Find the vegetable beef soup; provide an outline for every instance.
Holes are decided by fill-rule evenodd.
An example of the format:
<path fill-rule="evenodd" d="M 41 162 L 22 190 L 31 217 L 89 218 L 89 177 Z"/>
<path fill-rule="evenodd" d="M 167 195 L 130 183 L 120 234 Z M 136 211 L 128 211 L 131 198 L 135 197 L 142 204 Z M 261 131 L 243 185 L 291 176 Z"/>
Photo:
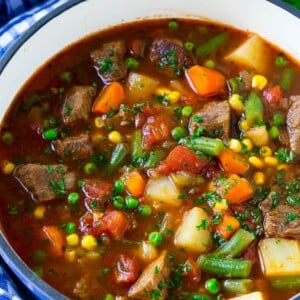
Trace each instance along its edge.
<path fill-rule="evenodd" d="M 62 293 L 73 299 L 248 299 L 287 299 L 300 292 L 300 163 L 300 68 L 290 57 L 255 34 L 197 20 L 177 19 L 160 19 L 124 24 L 93 35 L 69 47 L 38 70 L 17 95 L 2 123 L 0 147 L 1 159 L 0 171 L 1 221 L 11 245 L 36 274 Z"/>

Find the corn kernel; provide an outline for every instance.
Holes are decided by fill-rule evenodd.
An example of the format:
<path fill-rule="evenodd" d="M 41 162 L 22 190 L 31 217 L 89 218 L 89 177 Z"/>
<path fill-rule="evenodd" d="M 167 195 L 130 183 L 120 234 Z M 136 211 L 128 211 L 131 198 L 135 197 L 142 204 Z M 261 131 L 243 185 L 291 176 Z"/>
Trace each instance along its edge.
<path fill-rule="evenodd" d="M 265 174 L 262 172 L 256 172 L 253 174 L 253 178 L 256 185 L 263 185 L 265 182 Z"/>
<path fill-rule="evenodd" d="M 242 145 L 240 141 L 236 139 L 230 139 L 228 143 L 229 148 L 235 152 L 237 153 L 241 151 L 242 149 Z"/>
<path fill-rule="evenodd" d="M 71 251 L 66 251 L 65 253 L 65 257 L 68 262 L 74 262 L 76 259 L 76 251 L 74 250 L 69 250 Z"/>
<path fill-rule="evenodd" d="M 3 174 L 6 175 L 10 174 L 14 171 L 15 167 L 15 164 L 7 160 L 5 160 L 2 164 L 1 169 Z"/>
<path fill-rule="evenodd" d="M 77 246 L 79 243 L 79 236 L 75 233 L 73 233 L 66 236 L 67 245 L 68 244 L 70 246 Z"/>
<path fill-rule="evenodd" d="M 97 241 L 95 237 L 91 235 L 87 235 L 83 236 L 83 237 L 81 241 L 81 244 L 82 248 L 86 249 L 87 250 L 94 250 L 97 246 Z"/>
<path fill-rule="evenodd" d="M 172 91 L 172 92 L 168 94 L 167 98 L 171 104 L 174 104 L 178 102 L 179 100 L 181 95 L 180 92 L 176 91 Z"/>
<path fill-rule="evenodd" d="M 253 148 L 253 144 L 251 140 L 247 138 L 246 138 L 242 140 L 241 143 L 246 146 L 247 151 L 251 151 Z"/>
<path fill-rule="evenodd" d="M 252 82 L 252 88 L 255 88 L 259 90 L 263 90 L 266 86 L 268 82 L 266 77 L 262 75 L 255 75 L 254 77 L 253 75 Z"/>
<path fill-rule="evenodd" d="M 160 87 L 155 90 L 155 95 L 160 96 L 164 96 L 169 95 L 172 91 L 169 89 L 164 87 Z"/>
<path fill-rule="evenodd" d="M 266 165 L 271 166 L 277 166 L 278 164 L 278 159 L 276 157 L 268 156 L 264 158 L 264 161 Z"/>
<path fill-rule="evenodd" d="M 103 119 L 101 117 L 97 117 L 94 119 L 94 123 L 97 128 L 103 128 L 105 124 L 104 123 Z"/>
<path fill-rule="evenodd" d="M 224 211 L 228 210 L 229 204 L 228 206 L 228 201 L 225 199 L 221 199 L 221 200 L 216 202 L 214 206 L 215 211 L 216 210 L 220 210 Z"/>
<path fill-rule="evenodd" d="M 242 131 L 247 131 L 251 128 L 250 127 L 247 121 L 246 120 L 242 120 L 239 122 L 239 126 Z"/>
<path fill-rule="evenodd" d="M 41 219 L 43 218 L 45 214 L 46 208 L 44 205 L 38 205 L 34 210 L 33 214 L 36 219 Z"/>
<path fill-rule="evenodd" d="M 259 151 L 260 155 L 264 157 L 267 157 L 272 155 L 272 151 L 270 147 L 266 146 L 262 146 Z"/>
<path fill-rule="evenodd" d="M 231 108 L 236 112 L 238 113 L 242 113 L 244 110 L 244 105 L 242 101 L 241 100 L 241 96 L 237 94 L 233 94 L 229 99 L 229 103 Z"/>
<path fill-rule="evenodd" d="M 208 183 L 207 190 L 211 192 L 215 192 L 216 191 L 216 187 L 214 182 L 212 181 L 211 181 Z"/>
<path fill-rule="evenodd" d="M 103 134 L 99 133 L 96 133 L 92 135 L 91 138 L 94 143 L 99 143 L 105 140 L 106 138 Z"/>
<path fill-rule="evenodd" d="M 281 170 L 288 171 L 289 167 L 289 165 L 287 164 L 280 164 L 277 166 L 277 170 Z"/>
<path fill-rule="evenodd" d="M 263 160 L 255 156 L 250 156 L 248 160 L 251 165 L 256 168 L 261 169 L 264 167 L 264 163 Z"/>
<path fill-rule="evenodd" d="M 115 131 L 113 131 L 109 133 L 108 138 L 110 142 L 117 144 L 121 143 L 122 139 L 122 137 L 120 133 L 121 132 Z"/>

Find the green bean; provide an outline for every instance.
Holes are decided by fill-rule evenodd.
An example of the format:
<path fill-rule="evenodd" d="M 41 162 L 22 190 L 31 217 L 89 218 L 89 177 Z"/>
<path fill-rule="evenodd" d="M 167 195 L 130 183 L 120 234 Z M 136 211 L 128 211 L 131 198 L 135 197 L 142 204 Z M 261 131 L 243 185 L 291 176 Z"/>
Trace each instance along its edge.
<path fill-rule="evenodd" d="M 256 125 L 257 124 L 263 122 L 264 112 L 264 106 L 262 101 L 260 97 L 257 93 L 253 92 L 251 92 L 248 98 L 245 103 L 245 114 L 246 120 L 250 126 Z"/>
<path fill-rule="evenodd" d="M 215 138 L 203 137 L 187 137 L 179 140 L 179 144 L 183 145 L 193 150 L 194 151 L 201 151 L 206 154 L 214 156 L 218 156 L 224 148 L 224 146 L 223 142 L 219 139 Z"/>
<path fill-rule="evenodd" d="M 213 300 L 217 298 L 204 294 L 200 293 L 199 293 L 195 293 L 191 295 L 189 299 L 190 300 Z"/>
<path fill-rule="evenodd" d="M 245 294 L 249 293 L 253 290 L 254 286 L 254 284 L 252 280 L 250 279 L 226 279 L 221 283 L 222 289 L 228 293 L 233 294 Z"/>
<path fill-rule="evenodd" d="M 204 254 L 200 255 L 197 261 L 200 269 L 205 272 L 226 277 L 239 277 L 244 278 L 249 276 L 252 266 L 251 260 L 246 260 L 235 258 L 229 258 L 219 257 L 212 254 Z"/>
<path fill-rule="evenodd" d="M 283 71 L 282 76 L 280 83 L 281 88 L 285 91 L 288 91 L 291 87 L 294 76 L 294 72 L 293 69 L 289 68 L 285 68 Z"/>
<path fill-rule="evenodd" d="M 133 162 L 137 162 L 140 158 L 142 158 L 144 152 L 142 146 L 142 131 L 140 130 L 136 130 L 133 135 L 133 137 L 131 147 L 131 158 Z"/>
<path fill-rule="evenodd" d="M 150 168 L 154 167 L 163 159 L 165 155 L 164 151 L 160 149 L 155 149 L 157 150 L 151 151 L 149 153 L 149 157 L 147 161 L 145 162 L 144 167 L 146 168 Z"/>
<path fill-rule="evenodd" d="M 199 56 L 205 56 L 210 54 L 214 52 L 226 41 L 228 37 L 228 33 L 224 32 L 225 33 L 221 33 L 215 36 L 202 45 L 196 49 L 196 54 Z"/>
<path fill-rule="evenodd" d="M 117 145 L 112 154 L 111 159 L 105 173 L 106 177 L 107 176 L 111 175 L 121 164 L 125 158 L 128 153 L 128 149 L 126 145 L 123 143 L 121 143 Z"/>
<path fill-rule="evenodd" d="M 271 279 L 271 285 L 276 289 L 284 290 L 297 289 L 295 288 L 299 289 L 300 287 L 300 277 L 287 277 L 285 278 L 277 278 Z"/>
<path fill-rule="evenodd" d="M 250 233 L 250 232 L 243 229 L 238 229 L 234 234 L 225 244 L 214 252 L 214 255 L 219 256 L 231 258 L 237 257 L 240 254 L 248 247 L 255 238 L 254 234 Z"/>

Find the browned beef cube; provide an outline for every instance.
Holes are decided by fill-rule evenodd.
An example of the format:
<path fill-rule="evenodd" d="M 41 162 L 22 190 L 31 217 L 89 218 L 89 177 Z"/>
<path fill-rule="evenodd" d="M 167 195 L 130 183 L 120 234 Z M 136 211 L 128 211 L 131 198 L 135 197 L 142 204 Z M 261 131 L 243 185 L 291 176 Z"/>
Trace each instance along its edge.
<path fill-rule="evenodd" d="M 63 158 L 78 159 L 78 158 L 83 159 L 88 157 L 94 153 L 93 149 L 93 145 L 88 134 L 81 134 L 79 135 L 65 138 L 65 139 L 56 140 L 52 142 L 52 147 L 55 152 L 61 157 Z"/>
<path fill-rule="evenodd" d="M 96 89 L 91 86 L 74 86 L 67 92 L 64 104 L 62 110 L 62 117 L 64 124 L 68 125 L 80 120 L 84 120 L 87 121 L 89 117 L 91 109 L 92 102 L 96 93 Z"/>
<path fill-rule="evenodd" d="M 290 146 L 291 150 L 295 151 L 296 154 L 300 154 L 300 102 L 300 96 L 293 96 L 295 97 L 291 97 L 292 103 L 289 108 L 287 115 L 287 130 L 288 130 Z"/>
<path fill-rule="evenodd" d="M 190 52 L 183 47 L 176 41 L 171 40 L 166 38 L 155 38 L 150 48 L 150 60 L 155 63 L 159 70 L 161 70 L 166 76 L 171 77 L 177 77 L 183 74 L 185 68 L 190 67 L 193 63 L 193 59 Z"/>
<path fill-rule="evenodd" d="M 124 58 L 126 50 L 126 46 L 124 40 L 118 40 L 103 44 L 100 49 L 95 50 L 91 52 L 90 56 L 98 75 L 103 81 L 104 83 L 108 83 L 125 77 L 127 73 L 127 69 Z"/>
<path fill-rule="evenodd" d="M 165 250 L 161 255 L 146 267 L 138 279 L 131 287 L 128 292 L 128 297 L 135 299 L 150 299 L 153 291 L 156 290 L 160 292 L 160 296 L 159 299 L 166 299 L 167 295 L 167 291 L 165 287 L 165 283 L 168 278 L 170 274 L 170 265 L 169 260 L 167 257 L 167 253 Z"/>
<path fill-rule="evenodd" d="M 189 131 L 191 135 L 195 134 L 199 127 L 201 127 L 206 131 L 208 135 L 212 135 L 216 137 L 219 137 L 225 140 L 229 139 L 230 127 L 230 107 L 228 101 L 211 101 L 205 105 L 192 116 L 191 116 L 189 124 Z"/>
<path fill-rule="evenodd" d="M 75 183 L 76 179 L 74 172 L 68 172 L 66 166 L 61 164 L 55 165 L 43 165 L 28 163 L 30 164 L 19 165 L 15 170 L 14 174 L 16 178 L 21 184 L 27 192 L 29 192 L 34 200 L 38 202 L 53 200 L 65 194 L 69 191 L 75 187 Z"/>

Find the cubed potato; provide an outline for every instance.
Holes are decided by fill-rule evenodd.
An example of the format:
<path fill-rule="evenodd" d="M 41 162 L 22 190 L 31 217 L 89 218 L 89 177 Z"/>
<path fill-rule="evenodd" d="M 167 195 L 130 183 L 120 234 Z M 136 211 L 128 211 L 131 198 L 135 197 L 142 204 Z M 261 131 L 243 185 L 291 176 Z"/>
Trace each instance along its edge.
<path fill-rule="evenodd" d="M 154 208 L 169 207 L 167 206 L 175 207 L 179 207 L 183 201 L 179 199 L 180 192 L 172 180 L 172 179 L 167 176 L 161 176 L 157 178 L 151 178 L 149 179 L 145 188 L 145 195 L 148 201 L 152 204 Z"/>
<path fill-rule="evenodd" d="M 179 248 L 184 248 L 188 251 L 196 252 L 199 254 L 207 252 L 211 246 L 212 240 L 210 229 L 209 220 L 207 213 L 203 209 L 198 207 L 194 207 L 189 211 L 185 213 L 182 223 L 177 230 L 175 234 L 175 245 Z"/>
<path fill-rule="evenodd" d="M 278 238 L 268 238 L 260 241 L 258 247 L 261 267 L 266 277 L 300 276 L 300 246 L 298 240 L 293 240 Z"/>
<path fill-rule="evenodd" d="M 139 245 L 135 254 L 136 254 L 136 256 L 145 262 L 149 263 L 150 262 L 154 260 L 158 255 L 158 251 L 157 250 L 150 242 L 146 241 L 142 241 Z"/>
<path fill-rule="evenodd" d="M 135 103 L 147 100 L 151 100 L 152 95 L 154 94 L 154 90 L 156 89 L 160 82 L 156 79 L 147 75 L 141 74 L 135 72 L 131 72 L 130 74 L 129 72 L 128 78 L 126 84 L 126 92 L 127 98 L 130 103 Z"/>
<path fill-rule="evenodd" d="M 259 147 L 270 144 L 269 143 L 269 135 L 267 129 L 265 125 L 262 126 L 250 128 L 248 131 L 245 132 L 244 136 L 252 141 L 255 146 L 259 146 Z"/>
<path fill-rule="evenodd" d="M 248 293 L 250 294 L 243 295 L 236 297 L 228 299 L 230 300 L 264 300 L 265 298 L 263 294 L 263 293 L 256 291 L 257 292 Z"/>
<path fill-rule="evenodd" d="M 243 66 L 252 68 L 258 72 L 262 74 L 266 74 L 270 65 L 271 61 L 270 50 L 262 38 L 257 35 L 253 35 L 244 42 L 237 48 L 226 57 L 227 60 L 231 61 Z"/>

